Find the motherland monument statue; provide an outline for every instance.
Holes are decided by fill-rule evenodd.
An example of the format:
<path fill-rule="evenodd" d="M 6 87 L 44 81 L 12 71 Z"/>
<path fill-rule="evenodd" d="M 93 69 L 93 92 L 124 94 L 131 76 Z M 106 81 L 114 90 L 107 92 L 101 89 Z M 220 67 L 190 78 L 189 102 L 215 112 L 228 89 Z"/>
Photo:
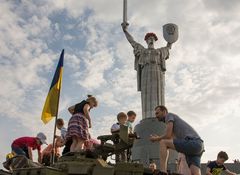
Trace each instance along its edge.
<path fill-rule="evenodd" d="M 124 33 L 128 41 L 133 48 L 135 59 L 134 67 L 137 72 L 137 90 L 141 92 L 142 114 L 142 119 L 139 124 L 135 125 L 134 131 L 139 135 L 141 139 L 136 140 L 133 145 L 132 152 L 132 161 L 142 163 L 147 168 L 153 160 L 158 166 L 160 163 L 159 143 L 154 143 L 150 142 L 149 137 L 152 134 L 156 134 L 161 135 L 165 130 L 165 126 L 162 122 L 158 122 L 155 117 L 155 107 L 159 105 L 165 105 L 165 78 L 166 66 L 165 62 L 169 57 L 169 52 L 172 46 L 172 43 L 176 42 L 178 38 L 178 29 L 177 25 L 170 23 L 163 25 L 163 36 L 167 43 L 165 47 L 158 48 L 154 48 L 154 44 L 158 39 L 155 33 L 147 33 L 144 38 L 147 44 L 147 49 L 139 43 L 134 40 L 134 39 L 128 31 L 129 24 L 127 20 L 127 0 L 123 0 L 123 21 L 121 25 Z M 175 171 L 176 165 L 177 151 L 170 151 L 168 162 L 168 166 L 170 170 Z"/>
<path fill-rule="evenodd" d="M 133 48 L 135 59 L 135 63 L 134 67 L 137 72 L 137 90 L 141 92 L 142 116 L 142 118 L 146 118 L 155 117 L 154 108 L 159 105 L 165 105 L 165 76 L 166 66 L 165 62 L 169 57 L 169 51 L 173 43 L 177 40 L 178 36 L 178 32 L 176 24 L 167 24 L 163 26 L 163 31 L 164 37 L 168 44 L 164 47 L 158 48 L 154 48 L 154 43 L 159 39 L 155 33 L 147 33 L 144 38 L 146 42 L 148 47 L 146 48 L 139 43 L 135 41 L 127 29 L 129 25 L 127 21 L 127 7 L 126 5 L 128 1 L 124 0 L 124 8 L 122 28 L 125 35 L 127 39 Z"/>

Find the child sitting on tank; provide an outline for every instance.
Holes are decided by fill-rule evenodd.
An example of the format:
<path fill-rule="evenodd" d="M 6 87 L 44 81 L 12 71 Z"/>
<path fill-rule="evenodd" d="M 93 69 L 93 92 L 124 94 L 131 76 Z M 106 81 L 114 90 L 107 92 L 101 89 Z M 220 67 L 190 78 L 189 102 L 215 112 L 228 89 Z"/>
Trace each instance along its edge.
<path fill-rule="evenodd" d="M 124 112 L 120 112 L 119 114 L 118 112 L 117 118 L 118 122 L 112 125 L 111 129 L 111 133 L 118 133 L 120 130 L 120 125 L 126 125 L 127 120 L 127 116 Z"/>
<path fill-rule="evenodd" d="M 120 112 L 119 114 L 118 112 L 117 118 L 118 122 L 112 125 L 111 129 L 111 133 L 114 134 L 119 132 L 120 130 L 120 125 L 126 125 L 127 120 L 127 116 L 124 112 Z M 119 162 L 126 162 L 127 157 L 126 155 L 126 151 L 124 151 L 115 155 L 116 156 L 115 159 L 116 163 Z M 119 143 L 119 139 L 117 137 L 113 142 L 114 144 L 118 144 Z"/>

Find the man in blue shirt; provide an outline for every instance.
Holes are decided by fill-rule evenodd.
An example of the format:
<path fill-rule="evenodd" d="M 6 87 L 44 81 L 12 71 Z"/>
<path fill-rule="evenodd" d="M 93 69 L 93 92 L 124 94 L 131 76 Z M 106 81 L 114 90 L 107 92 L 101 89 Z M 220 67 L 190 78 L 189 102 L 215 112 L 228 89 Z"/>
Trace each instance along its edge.
<path fill-rule="evenodd" d="M 153 142 L 157 142 L 156 141 L 160 142 L 160 171 L 165 172 L 167 172 L 167 163 L 168 153 L 169 155 L 168 149 L 172 149 L 184 154 L 185 154 L 186 160 L 191 171 L 192 175 L 199 175 L 201 174 L 200 169 L 201 157 L 204 150 L 203 142 L 199 135 L 198 134 L 190 125 L 175 114 L 171 113 L 168 113 L 167 107 L 163 106 L 157 106 L 155 109 L 155 114 L 157 119 L 160 121 L 164 122 L 166 125 L 166 130 L 164 134 L 160 136 L 156 135 L 151 135 L 149 139 Z"/>

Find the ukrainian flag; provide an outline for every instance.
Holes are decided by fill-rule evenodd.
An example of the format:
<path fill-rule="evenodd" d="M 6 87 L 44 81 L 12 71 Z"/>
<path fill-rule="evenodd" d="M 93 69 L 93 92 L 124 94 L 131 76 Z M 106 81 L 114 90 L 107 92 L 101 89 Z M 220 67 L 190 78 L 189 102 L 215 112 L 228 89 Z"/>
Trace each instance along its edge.
<path fill-rule="evenodd" d="M 42 113 L 41 119 L 45 124 L 49 122 L 52 118 L 57 116 L 58 110 L 59 100 L 61 87 L 63 70 L 64 51 L 64 48 L 61 53 L 61 54 L 56 70 L 52 81 L 51 86 L 48 93 L 44 106 Z"/>

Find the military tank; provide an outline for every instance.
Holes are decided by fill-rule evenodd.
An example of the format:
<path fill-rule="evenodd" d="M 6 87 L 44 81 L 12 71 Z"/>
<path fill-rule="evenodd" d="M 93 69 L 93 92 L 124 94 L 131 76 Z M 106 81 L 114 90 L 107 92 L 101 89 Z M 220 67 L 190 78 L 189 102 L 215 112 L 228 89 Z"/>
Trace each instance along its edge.
<path fill-rule="evenodd" d="M 157 172 L 158 171 L 152 172 L 149 168 L 145 168 L 141 163 L 135 163 L 130 161 L 130 149 L 133 145 L 135 139 L 139 139 L 136 134 L 129 134 L 128 127 L 121 125 L 120 127 L 120 131 L 111 135 L 103 135 L 98 137 L 99 140 L 101 140 L 101 144 L 97 146 L 92 150 L 88 150 L 83 152 L 79 152 L 73 153 L 71 152 L 66 154 L 59 158 L 59 160 L 49 166 L 41 166 L 38 164 L 28 161 L 27 167 L 23 160 L 21 161 L 15 161 L 11 173 L 6 171 L 0 175 L 37 175 L 149 175 L 158 174 L 160 175 L 165 173 Z M 123 151 L 127 152 L 127 162 L 118 162 L 114 164 L 109 162 L 107 162 L 107 158 L 112 155 L 121 153 Z M 177 173 L 175 173 L 167 173 L 173 175 Z M 112 141 L 114 144 L 108 142 Z M 21 166 L 21 164 L 24 165 L 26 166 Z"/>

